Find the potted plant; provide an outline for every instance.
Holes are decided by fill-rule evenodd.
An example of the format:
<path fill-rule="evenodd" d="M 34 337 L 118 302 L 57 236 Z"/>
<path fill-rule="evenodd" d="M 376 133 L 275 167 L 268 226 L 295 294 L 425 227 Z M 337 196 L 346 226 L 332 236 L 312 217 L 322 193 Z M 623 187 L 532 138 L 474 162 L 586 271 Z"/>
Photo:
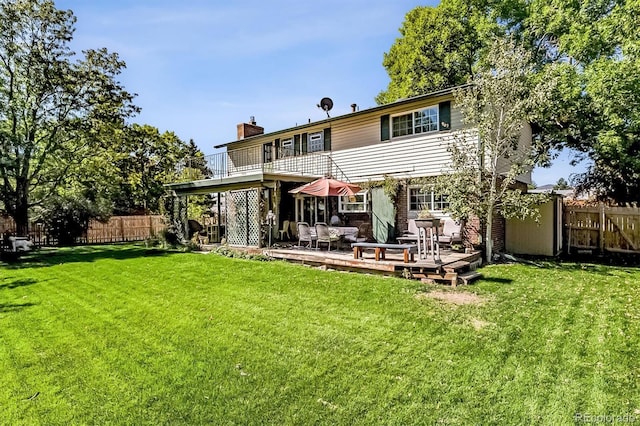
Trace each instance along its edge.
<path fill-rule="evenodd" d="M 422 228 L 430 228 L 439 226 L 440 219 L 433 217 L 431 213 L 428 210 L 424 210 L 419 213 L 417 218 L 415 219 L 415 223 L 417 227 Z"/>
<path fill-rule="evenodd" d="M 455 252 L 461 253 L 465 252 L 465 247 L 461 244 L 451 244 L 450 249 Z"/>

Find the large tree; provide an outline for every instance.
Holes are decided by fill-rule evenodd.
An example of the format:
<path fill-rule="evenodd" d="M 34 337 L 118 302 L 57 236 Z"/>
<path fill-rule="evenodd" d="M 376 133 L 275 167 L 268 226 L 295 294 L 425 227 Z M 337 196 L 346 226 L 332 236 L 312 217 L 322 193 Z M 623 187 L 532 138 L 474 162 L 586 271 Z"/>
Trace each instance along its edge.
<path fill-rule="evenodd" d="M 555 75 L 561 82 L 547 105 L 546 119 L 536 122 L 540 140 L 548 147 L 575 149 L 591 159 L 591 164 L 586 173 L 575 176 L 574 182 L 582 192 L 591 192 L 600 198 L 623 202 L 640 202 L 640 124 L 638 114 L 640 107 L 640 3 L 636 0 L 592 0 L 580 2 L 564 2 L 556 0 L 531 0 L 526 14 L 515 27 L 523 42 L 537 53 L 540 74 L 544 76 Z M 561 64 L 550 71 L 549 64 Z"/>
<path fill-rule="evenodd" d="M 461 109 L 466 129 L 455 135 L 450 144 L 452 159 L 451 170 L 437 179 L 436 190 L 441 193 L 448 194 L 449 210 L 456 217 L 463 219 L 478 217 L 485 234 L 486 261 L 491 262 L 493 251 L 493 225 L 495 217 L 535 217 L 538 213 L 536 204 L 542 201 L 542 197 L 529 195 L 515 185 L 517 177 L 529 171 L 534 163 L 536 155 L 534 147 L 521 138 L 524 126 L 534 118 L 539 104 L 545 102 L 549 92 L 554 90 L 552 81 L 536 82 L 531 73 L 532 64 L 529 52 L 504 39 L 497 39 L 474 74 L 474 85 L 456 92 L 456 103 Z"/>
<path fill-rule="evenodd" d="M 534 60 L 532 71 L 541 80 L 558 81 L 556 88 L 544 106 L 545 110 L 532 124 L 537 144 L 536 163 L 547 166 L 553 158 L 548 153 L 565 148 L 574 149 L 593 162 L 588 171 L 575 179 L 579 189 L 595 192 L 600 198 L 608 198 L 621 202 L 640 201 L 640 162 L 638 158 L 639 141 L 637 112 L 640 106 L 640 0 L 591 0 L 571 2 L 560 0 L 444 0 L 436 7 L 419 7 L 409 12 L 400 30 L 401 34 L 384 58 L 384 65 L 391 79 L 388 88 L 376 97 L 380 104 L 465 82 L 495 35 L 505 34 L 513 37 L 530 52 Z"/>
<path fill-rule="evenodd" d="M 6 210 L 15 220 L 18 233 L 24 234 L 28 231 L 29 211 L 56 191 L 68 175 L 69 170 L 81 160 L 83 150 L 92 151 L 91 146 L 102 143 L 96 136 L 105 130 L 124 125 L 124 119 L 137 111 L 132 104 L 133 96 L 125 90 L 116 78 L 125 66 L 116 53 L 109 53 L 106 49 L 86 50 L 79 58 L 68 48 L 73 36 L 75 19 L 71 11 L 57 10 L 52 0 L 0 0 L 0 180 L 0 195 L 4 201 Z"/>
<path fill-rule="evenodd" d="M 143 212 L 148 213 L 158 213 L 161 204 L 160 199 L 165 192 L 164 184 L 174 182 L 180 179 L 178 164 L 186 158 L 192 155 L 198 155 L 199 151 L 193 142 L 186 144 L 173 132 L 168 132 L 161 133 L 155 126 L 134 124 L 124 129 L 121 145 L 121 157 L 115 162 L 120 172 L 118 193 L 114 196 L 116 213 L 127 214 Z"/>
<path fill-rule="evenodd" d="M 466 83 L 478 58 L 481 51 L 494 35 L 501 34 L 501 29 L 493 15 L 490 0 L 443 0 L 437 7 L 420 6 L 408 12 L 400 29 L 401 37 L 396 40 L 389 52 L 384 54 L 383 64 L 391 78 L 388 87 L 377 96 L 376 101 L 380 104 L 390 103 L 402 98 L 428 93 L 433 91 Z"/>

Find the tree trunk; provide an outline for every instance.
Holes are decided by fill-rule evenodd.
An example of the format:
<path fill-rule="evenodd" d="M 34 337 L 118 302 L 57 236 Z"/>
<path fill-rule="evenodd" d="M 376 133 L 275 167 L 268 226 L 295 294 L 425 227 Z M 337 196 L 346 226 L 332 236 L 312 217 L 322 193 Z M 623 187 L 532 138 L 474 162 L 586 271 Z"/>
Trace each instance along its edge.
<path fill-rule="evenodd" d="M 29 224 L 28 209 L 29 205 L 28 196 L 28 186 L 25 180 L 18 179 L 16 183 L 16 198 L 15 209 L 12 215 L 16 225 L 16 235 L 21 236 L 28 236 L 29 228 Z"/>
<path fill-rule="evenodd" d="M 492 263 L 493 249 L 492 231 L 493 217 L 493 209 L 491 208 L 488 213 L 486 222 L 485 239 L 485 245 L 486 263 Z"/>

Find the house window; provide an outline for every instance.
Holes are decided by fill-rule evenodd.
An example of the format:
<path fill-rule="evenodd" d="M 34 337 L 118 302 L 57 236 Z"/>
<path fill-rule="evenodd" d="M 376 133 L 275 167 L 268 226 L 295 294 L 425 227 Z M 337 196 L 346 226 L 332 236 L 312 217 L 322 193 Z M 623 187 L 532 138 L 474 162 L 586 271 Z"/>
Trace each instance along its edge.
<path fill-rule="evenodd" d="M 425 133 L 439 130 L 438 129 L 438 107 L 432 107 L 423 110 L 414 112 L 414 134 Z"/>
<path fill-rule="evenodd" d="M 339 213 L 359 213 L 368 211 L 367 204 L 367 192 L 365 191 L 356 194 L 352 196 L 345 196 L 339 197 Z"/>
<path fill-rule="evenodd" d="M 273 145 L 270 141 L 270 143 L 263 144 L 263 163 L 267 163 L 272 162 L 273 158 L 273 153 L 272 149 Z"/>
<path fill-rule="evenodd" d="M 409 211 L 420 211 L 424 210 L 427 204 L 427 200 L 430 200 L 430 193 L 423 192 L 418 188 L 409 188 Z"/>
<path fill-rule="evenodd" d="M 409 211 L 415 212 L 419 212 L 423 210 L 436 211 L 441 211 L 449 207 L 449 203 L 446 195 L 436 193 L 433 191 L 428 191 L 424 192 L 421 188 L 409 188 L 409 195 L 408 199 L 409 205 Z"/>
<path fill-rule="evenodd" d="M 413 123 L 412 120 L 412 113 L 403 115 L 392 117 L 392 137 L 396 137 L 408 135 L 412 134 Z"/>
<path fill-rule="evenodd" d="M 323 132 L 319 132 L 315 133 L 310 133 L 309 135 L 307 152 L 312 153 L 310 152 L 315 152 L 324 151 L 324 141 Z"/>
<path fill-rule="evenodd" d="M 281 142 L 281 158 L 292 156 L 294 155 L 294 145 L 293 138 L 289 138 L 287 139 L 283 139 Z"/>
<path fill-rule="evenodd" d="M 408 135 L 425 133 L 439 130 L 438 129 L 438 107 L 436 106 L 431 107 L 408 113 L 391 117 L 392 123 L 392 137 L 399 137 Z"/>

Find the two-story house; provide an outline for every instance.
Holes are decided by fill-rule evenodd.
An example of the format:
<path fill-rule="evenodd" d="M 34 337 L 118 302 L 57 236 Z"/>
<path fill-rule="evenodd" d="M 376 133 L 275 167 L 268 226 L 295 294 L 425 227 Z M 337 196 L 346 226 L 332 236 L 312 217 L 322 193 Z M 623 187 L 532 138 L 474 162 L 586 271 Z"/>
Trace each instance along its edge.
<path fill-rule="evenodd" d="M 270 209 L 275 215 L 275 230 L 285 221 L 328 222 L 331 215 L 338 214 L 345 224 L 356 225 L 369 221 L 375 240 L 393 240 L 395 233 L 406 229 L 408 218 L 415 217 L 425 208 L 440 217 L 447 204 L 446 196 L 425 190 L 417 179 L 441 174 L 447 171 L 450 161 L 448 147 L 454 136 L 463 130 L 461 113 L 453 101 L 454 89 L 447 89 L 359 111 L 353 104 L 351 113 L 268 133 L 254 122 L 239 124 L 237 140 L 216 146 L 227 151 L 207 157 L 208 175 L 206 179 L 167 186 L 178 196 L 207 193 L 224 193 L 226 202 L 226 238 L 231 245 L 260 246 L 264 240 L 266 214 Z M 368 188 L 354 197 L 305 197 L 288 191 L 322 176 L 329 176 Z M 396 179 L 401 183 L 396 200 L 392 201 L 376 183 L 386 179 Z M 468 143 L 479 144 L 478 137 L 471 132 L 467 135 Z M 531 134 L 528 126 L 521 140 L 530 144 Z M 530 183 L 530 174 L 520 177 L 523 183 Z"/>

